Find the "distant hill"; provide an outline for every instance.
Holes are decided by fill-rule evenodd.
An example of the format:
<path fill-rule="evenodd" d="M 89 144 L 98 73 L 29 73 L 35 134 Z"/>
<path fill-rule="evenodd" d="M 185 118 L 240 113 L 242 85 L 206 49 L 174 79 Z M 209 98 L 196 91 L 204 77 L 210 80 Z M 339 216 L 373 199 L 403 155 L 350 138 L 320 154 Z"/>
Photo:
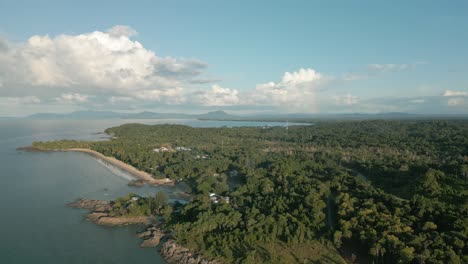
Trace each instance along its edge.
<path fill-rule="evenodd" d="M 26 117 L 29 118 L 46 119 L 53 119 L 60 118 L 64 118 L 65 116 L 64 114 L 48 113 L 37 113 Z"/>
<path fill-rule="evenodd" d="M 415 119 L 467 119 L 468 115 L 426 115 L 400 112 L 378 113 L 374 114 L 370 113 L 344 113 L 322 114 L 291 113 L 285 114 L 278 113 L 241 115 L 233 115 L 220 110 L 201 114 L 169 113 L 160 113 L 147 111 L 136 113 L 120 113 L 109 111 L 78 111 L 66 114 L 48 113 L 40 113 L 28 116 L 27 118 L 44 119 L 109 119 L 113 118 L 132 119 L 190 119 L 213 120 L 246 121 L 255 121 L 308 122 L 312 122 L 324 120 L 359 120 L 380 119 L 389 120 L 404 119 L 408 120 Z"/>
<path fill-rule="evenodd" d="M 222 111 L 212 111 L 214 112 L 209 112 L 205 114 L 195 115 L 193 115 L 199 119 L 208 119 L 225 120 L 231 120 L 241 118 L 241 117 L 233 115 L 227 114 L 226 112 Z"/>
<path fill-rule="evenodd" d="M 46 113 L 41 113 L 35 114 L 28 116 L 28 118 L 45 119 L 61 119 L 65 118 L 76 119 L 94 119 L 115 118 L 119 118 L 123 115 L 118 113 L 109 111 L 77 111 L 70 113 L 66 114 Z"/>
<path fill-rule="evenodd" d="M 138 113 L 120 113 L 108 111 L 77 111 L 65 114 L 49 113 L 39 113 L 28 116 L 27 118 L 44 119 L 61 119 L 65 118 L 74 119 L 101 119 L 114 118 L 137 119 L 217 119 L 221 119 L 226 120 L 230 119 L 239 118 L 238 116 L 230 115 L 223 111 L 215 111 L 202 114 L 195 114 L 173 113 L 159 113 L 146 111 Z"/>
<path fill-rule="evenodd" d="M 124 118 L 137 119 L 191 119 L 195 118 L 193 116 L 189 114 L 175 113 L 162 113 L 150 112 L 146 111 L 144 112 L 128 114 L 125 115 Z"/>

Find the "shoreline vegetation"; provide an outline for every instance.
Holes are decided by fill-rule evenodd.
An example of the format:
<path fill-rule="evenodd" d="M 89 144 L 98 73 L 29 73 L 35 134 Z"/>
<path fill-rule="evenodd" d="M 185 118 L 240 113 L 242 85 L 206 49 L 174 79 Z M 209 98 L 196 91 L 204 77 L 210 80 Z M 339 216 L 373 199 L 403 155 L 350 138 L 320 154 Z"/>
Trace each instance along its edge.
<path fill-rule="evenodd" d="M 32 146 L 27 147 L 19 148 L 17 149 L 19 150 L 34 152 L 78 152 L 87 154 L 95 158 L 100 159 L 128 173 L 137 178 L 138 179 L 131 182 L 130 181 L 130 185 L 139 186 L 143 185 L 146 183 L 154 186 L 161 185 L 167 185 L 174 186 L 174 180 L 167 178 L 161 179 L 157 179 L 153 178 L 151 174 L 140 170 L 136 168 L 131 165 L 121 161 L 113 157 L 106 156 L 96 151 L 90 149 L 84 148 L 77 148 L 55 149 L 44 149 Z"/>
<path fill-rule="evenodd" d="M 98 223 L 102 217 L 149 217 L 157 221 L 157 229 L 152 225 L 144 231 L 145 245 L 157 244 L 161 239 L 161 233 L 167 234 L 163 241 L 171 239 L 178 245 L 176 252 L 168 243 L 160 253 L 165 259 L 177 252 L 173 262 L 194 264 L 207 263 L 207 259 L 232 263 L 468 263 L 467 199 L 468 195 L 468 122 L 452 120 L 428 121 L 375 121 L 317 123 L 311 126 L 271 127 L 244 127 L 196 128 L 180 125 L 155 125 L 127 124 L 107 129 L 105 133 L 113 137 L 107 141 L 92 142 L 68 140 L 46 142 L 34 142 L 31 146 L 49 150 L 90 149 L 132 165 L 158 178 L 166 177 L 184 185 L 193 198 L 187 203 L 169 202 L 166 192 L 159 192 L 154 196 L 142 197 L 132 194 L 110 201 L 110 206 L 103 212 L 96 210 L 87 218 Z"/>
<path fill-rule="evenodd" d="M 144 198 L 131 193 L 114 201 L 109 201 L 89 199 L 79 199 L 67 205 L 73 208 L 90 210 L 84 215 L 84 219 L 102 226 L 113 227 L 131 225 L 141 225 L 145 226 L 142 230 L 136 233 L 136 236 L 143 239 L 139 246 L 143 248 L 154 248 L 159 247 L 159 252 L 164 259 L 169 263 L 174 264 L 222 264 L 217 260 L 207 260 L 202 254 L 178 244 L 172 237 L 170 232 L 165 232 L 159 218 L 152 214 L 151 211 L 157 208 L 167 206 L 167 198 L 163 195 L 157 195 L 154 199 L 150 197 Z M 163 214 L 164 210 L 158 210 L 157 215 Z M 161 242 L 165 242 L 160 247 L 159 246 Z"/>
<path fill-rule="evenodd" d="M 87 209 L 91 212 L 85 215 L 85 219 L 99 225 L 108 226 L 121 226 L 135 224 L 150 224 L 152 221 L 151 217 L 143 215 L 125 216 L 121 215 L 111 216 L 111 212 L 113 209 L 114 202 L 99 200 L 84 199 L 80 199 L 72 203 L 68 204 L 71 207 L 81 209 Z"/>

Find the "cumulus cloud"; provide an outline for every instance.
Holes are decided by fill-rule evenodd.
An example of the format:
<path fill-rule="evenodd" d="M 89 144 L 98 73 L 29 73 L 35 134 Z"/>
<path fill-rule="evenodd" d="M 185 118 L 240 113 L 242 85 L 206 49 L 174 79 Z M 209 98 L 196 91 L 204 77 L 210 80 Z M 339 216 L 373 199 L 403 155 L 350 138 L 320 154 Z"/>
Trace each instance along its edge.
<path fill-rule="evenodd" d="M 123 36 L 125 37 L 129 37 L 133 36 L 137 34 L 137 31 L 132 28 L 128 26 L 122 25 L 117 25 L 113 27 L 109 29 L 108 29 L 107 33 L 112 36 L 115 37 L 119 37 Z"/>
<path fill-rule="evenodd" d="M 329 94 L 340 94 L 335 90 L 325 96 L 322 92 L 325 85 L 336 84 L 340 85 L 349 81 L 356 81 L 384 72 L 404 71 L 426 63 L 422 62 L 403 64 L 374 64 L 368 65 L 366 74 L 350 74 L 332 77 L 310 68 L 302 68 L 292 72 L 286 72 L 276 80 L 259 84 L 246 90 L 227 88 L 217 84 L 222 81 L 207 75 L 208 64 L 202 60 L 159 56 L 153 51 L 146 48 L 134 38 L 138 33 L 128 26 L 118 25 L 104 31 L 97 31 L 74 35 L 64 34 L 55 36 L 43 35 L 32 36 L 23 43 L 13 43 L 0 37 L 0 104 L 10 111 L 10 106 L 26 106 L 33 105 L 31 109 L 40 106 L 51 108 L 71 110 L 88 106 L 104 108 L 109 106 L 115 109 L 131 106 L 139 109 L 177 107 L 184 103 L 188 107 L 202 107 L 224 106 L 248 108 L 253 106 L 259 108 L 280 109 L 288 111 L 317 112 L 319 97 L 322 105 L 330 105 L 334 109 L 349 109 L 359 107 L 366 103 L 365 98 L 359 98 L 350 94 L 345 94 L 333 97 Z M 438 104 L 453 111 L 466 109 L 467 92 L 448 90 L 431 101 L 427 98 L 407 98 L 394 106 L 427 107 Z M 367 102 L 369 109 L 382 107 L 382 104 Z M 394 109 L 390 102 L 386 102 L 390 109 Z"/>
<path fill-rule="evenodd" d="M 0 36 L 0 52 L 6 52 L 8 49 L 9 45 L 6 39 L 5 39 Z"/>
<path fill-rule="evenodd" d="M 315 100 L 318 87 L 326 81 L 326 77 L 323 75 L 310 68 L 306 69 L 301 68 L 297 71 L 292 73 L 288 72 L 284 73 L 282 80 L 276 83 L 272 82 L 258 84 L 247 100 L 252 103 L 279 105 L 287 106 L 293 109 L 315 111 L 317 106 Z"/>
<path fill-rule="evenodd" d="M 57 97 L 66 101 L 60 94 L 75 91 L 86 94 L 98 94 L 112 96 L 152 99 L 160 101 L 172 95 L 177 95 L 177 100 L 169 99 L 166 103 L 179 102 L 184 88 L 190 81 L 199 79 L 207 67 L 206 63 L 198 60 L 190 59 L 178 59 L 170 57 L 160 57 L 137 41 L 130 38 L 137 33 L 132 28 L 125 26 L 116 26 L 105 32 L 98 31 L 76 35 L 60 35 L 53 37 L 46 35 L 34 35 L 24 43 L 6 46 L 5 41 L 0 41 L 0 81 L 10 89 L 0 89 L 0 95 L 18 96 L 31 91 L 40 92 L 42 96 Z M 74 102 L 81 102 L 74 97 Z"/>
<path fill-rule="evenodd" d="M 349 93 L 348 94 L 341 96 L 334 96 L 333 99 L 334 99 L 336 104 L 339 105 L 348 105 L 346 106 L 354 105 L 358 103 L 358 97 L 356 96 L 354 96 Z"/>
<path fill-rule="evenodd" d="M 216 84 L 211 87 L 211 90 L 202 91 L 198 91 L 194 93 L 194 101 L 192 102 L 199 104 L 207 106 L 220 106 L 235 105 L 240 103 L 239 92 L 235 89 L 224 88 Z"/>
<path fill-rule="evenodd" d="M 468 93 L 464 91 L 447 90 L 441 95 L 444 97 L 448 97 L 447 101 L 447 105 L 453 107 L 464 106 L 465 104 L 465 100 L 468 96 Z"/>
<path fill-rule="evenodd" d="M 186 100 L 183 89 L 180 87 L 173 87 L 175 88 L 171 88 L 162 90 L 158 89 L 150 90 L 144 90 L 139 92 L 135 95 L 137 99 L 144 101 L 152 101 L 163 102 L 171 104 L 180 104 L 185 102 Z"/>
<path fill-rule="evenodd" d="M 463 91 L 447 90 L 443 93 L 444 98 L 445 97 L 458 96 L 467 96 L 468 94 L 467 92 Z"/>
<path fill-rule="evenodd" d="M 83 103 L 88 101 L 89 95 L 85 95 L 77 93 L 63 93 L 65 94 L 61 94 L 61 96 L 55 98 L 55 101 L 62 104 L 68 104 Z"/>

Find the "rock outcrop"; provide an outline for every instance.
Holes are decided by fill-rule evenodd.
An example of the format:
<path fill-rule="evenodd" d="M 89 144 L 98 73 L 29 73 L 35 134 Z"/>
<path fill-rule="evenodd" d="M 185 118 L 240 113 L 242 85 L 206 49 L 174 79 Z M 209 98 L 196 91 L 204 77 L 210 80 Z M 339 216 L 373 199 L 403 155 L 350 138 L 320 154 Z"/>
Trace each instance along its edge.
<path fill-rule="evenodd" d="M 138 233 L 138 237 L 142 238 L 144 239 L 142 243 L 141 242 L 140 247 L 155 247 L 159 245 L 161 239 L 164 235 L 164 234 L 161 229 L 155 226 L 150 226 L 146 228 L 142 232 Z"/>
<path fill-rule="evenodd" d="M 109 211 L 111 208 L 111 202 L 107 201 L 100 200 L 86 199 L 80 199 L 68 205 L 75 208 L 86 209 L 100 212 Z"/>
<path fill-rule="evenodd" d="M 91 213 L 85 215 L 85 219 L 93 222 L 100 225 L 111 226 L 118 226 L 134 224 L 149 224 L 151 219 L 146 216 L 109 216 L 109 212 L 112 210 L 113 202 L 105 201 L 101 200 L 85 199 L 81 199 L 69 204 L 69 206 L 82 209 L 87 209 L 91 211 Z"/>
<path fill-rule="evenodd" d="M 107 213 L 97 212 L 93 212 L 91 213 L 90 213 L 86 215 L 85 214 L 85 219 L 89 221 L 96 222 L 101 218 L 103 217 L 107 217 L 108 215 Z"/>
<path fill-rule="evenodd" d="M 174 240 L 170 240 L 164 243 L 160 251 L 161 255 L 165 258 L 168 263 L 173 264 L 221 264 L 221 262 L 214 260 L 209 260 L 205 259 L 202 255 L 194 253 L 189 249 L 177 244 Z"/>
<path fill-rule="evenodd" d="M 123 217 L 122 216 L 116 217 L 102 216 L 93 222 L 97 223 L 96 224 L 108 226 L 121 226 L 135 224 L 147 224 L 150 222 L 150 218 L 145 216 L 141 216 Z M 97 213 L 92 213 L 95 214 Z"/>

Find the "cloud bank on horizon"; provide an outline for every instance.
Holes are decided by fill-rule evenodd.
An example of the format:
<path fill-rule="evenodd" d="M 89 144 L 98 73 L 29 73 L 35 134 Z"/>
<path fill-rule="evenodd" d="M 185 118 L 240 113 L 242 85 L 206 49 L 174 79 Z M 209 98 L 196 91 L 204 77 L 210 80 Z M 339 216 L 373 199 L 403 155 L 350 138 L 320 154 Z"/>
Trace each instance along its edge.
<path fill-rule="evenodd" d="M 468 109 L 468 93 L 466 89 L 446 89 L 443 93 L 413 97 L 398 95 L 388 98 L 362 98 L 354 93 L 351 88 L 346 92 L 333 88 L 350 82 L 354 83 L 383 74 L 410 70 L 427 64 L 427 62 L 412 62 L 401 64 L 383 64 L 373 63 L 364 66 L 361 73 L 344 73 L 340 76 L 319 72 L 313 68 L 299 67 L 293 71 L 285 71 L 283 76 L 272 76 L 269 82 L 259 83 L 253 87 L 222 87 L 221 80 L 213 81 L 209 73 L 209 63 L 202 60 L 159 56 L 134 39 L 138 32 L 131 27 L 118 25 L 107 30 L 73 35 L 62 34 L 57 36 L 39 35 L 31 36 L 25 43 L 12 43 L 5 39 L 0 39 L 0 98 L 1 114 L 14 115 L 14 113 L 49 112 L 60 112 L 83 109 L 118 110 L 165 109 L 183 109 L 187 111 L 205 109 L 228 109 L 234 111 L 246 110 L 318 113 L 323 112 L 375 112 L 404 111 L 426 113 L 466 113 Z"/>

